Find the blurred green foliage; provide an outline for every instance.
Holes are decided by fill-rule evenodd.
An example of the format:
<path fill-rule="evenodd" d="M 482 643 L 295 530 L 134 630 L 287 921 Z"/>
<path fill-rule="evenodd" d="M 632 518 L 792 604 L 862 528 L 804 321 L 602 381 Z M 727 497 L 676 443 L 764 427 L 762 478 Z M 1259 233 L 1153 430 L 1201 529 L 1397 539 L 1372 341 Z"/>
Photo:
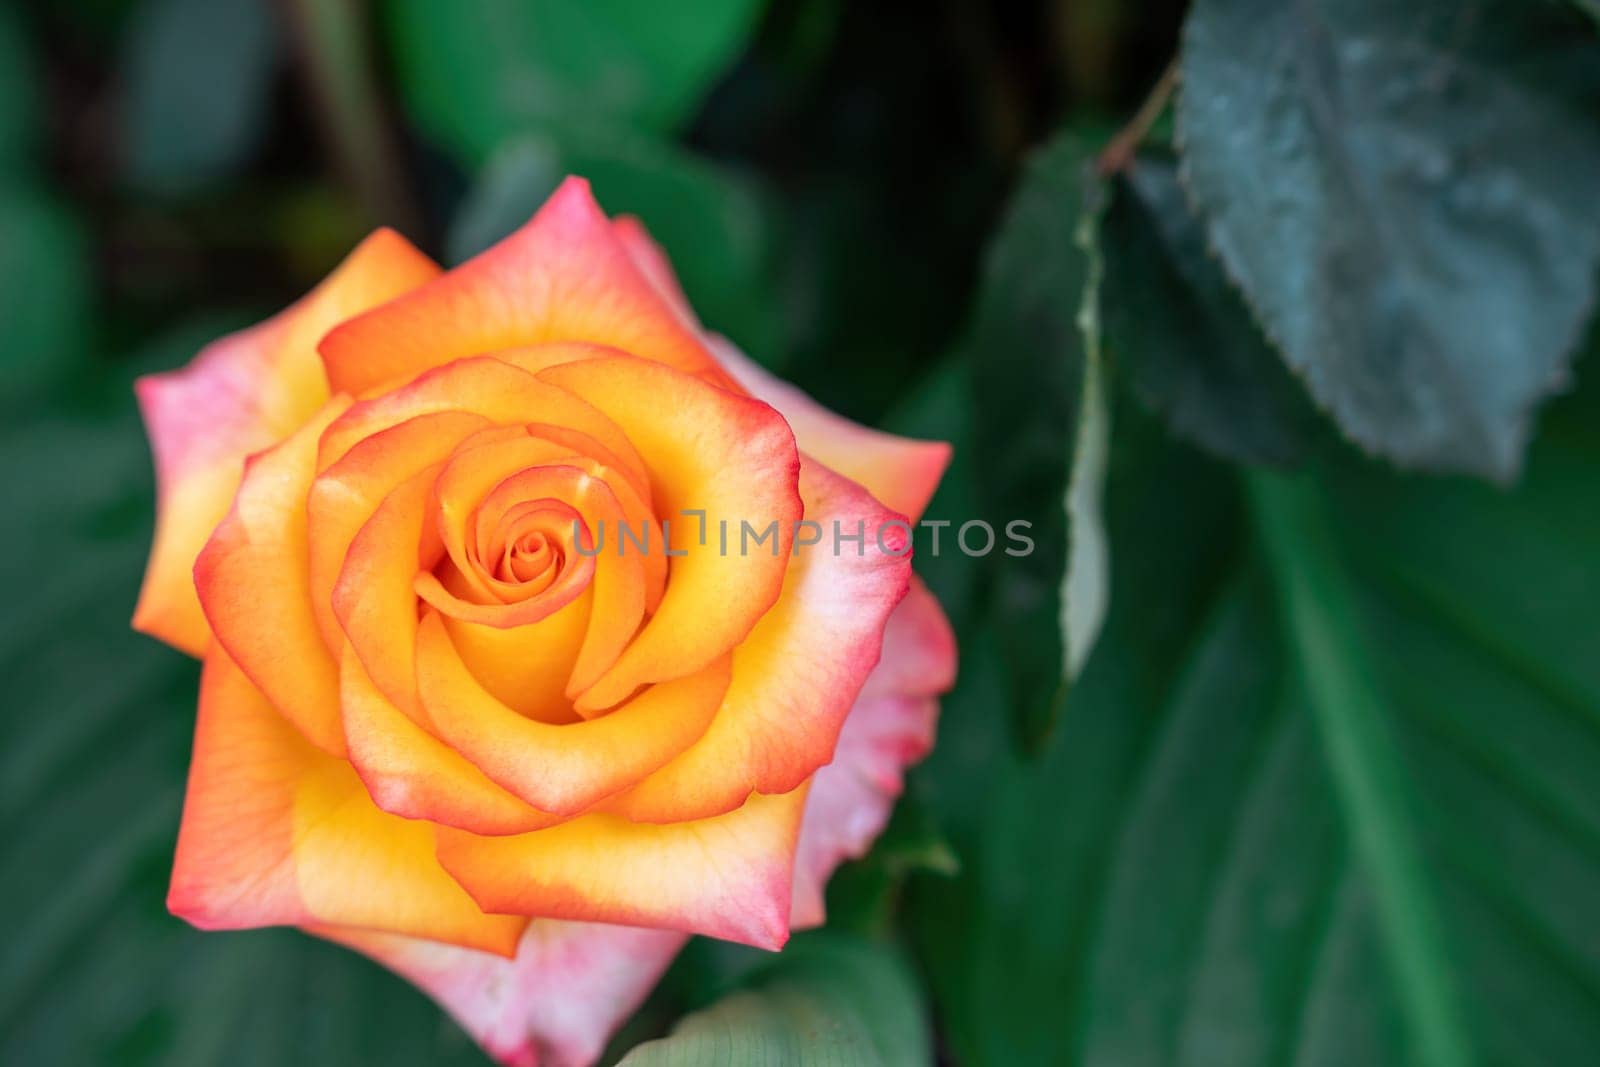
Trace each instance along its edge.
<path fill-rule="evenodd" d="M 919 773 L 919 790 L 940 805 L 965 864 L 956 886 L 924 878 L 913 889 L 913 926 L 933 977 L 947 1034 L 963 1061 L 1199 1064 L 1484 1062 L 1582 1063 L 1599 1038 L 1592 1009 L 1600 756 L 1595 648 L 1597 391 L 1558 404 L 1515 494 L 1464 481 L 1403 478 L 1347 456 L 1320 470 L 1309 511 L 1292 512 L 1286 559 L 1278 504 L 1245 508 L 1239 477 L 1166 443 L 1138 412 L 1123 410 L 1106 506 L 1114 551 L 1112 615 L 1049 748 L 1032 764 L 1010 755 L 992 711 L 1003 693 L 995 643 L 982 626 L 966 640 L 963 682 L 947 710 L 940 747 Z M 1418 1002 L 1455 1002 L 1430 1024 L 1451 1028 L 1435 1040 L 1463 1055 L 1428 1055 L 1415 1028 Z M 1388 960 L 1423 930 L 1431 940 L 1416 967 L 1396 977 Z M 974 794 L 950 790 L 977 769 L 984 769 Z M 1308 591 L 1298 570 L 1321 572 Z"/>
<path fill-rule="evenodd" d="M 1099 352 L 1082 316 L 1097 306 L 1100 269 L 1094 232 L 1104 201 L 1103 189 L 1088 171 L 1092 152 L 1085 138 L 1066 134 L 1036 154 L 991 241 L 972 327 L 971 352 L 981 369 L 973 378 L 975 413 L 972 442 L 988 522 L 998 530 L 1020 515 L 1031 520 L 1032 553 L 1001 556 L 994 561 L 993 625 L 999 629 L 1014 683 L 1008 694 L 1029 743 L 1039 742 L 1058 718 L 1069 678 L 1072 621 L 1066 580 L 1082 530 L 1072 523 L 1064 505 L 1075 480 Z"/>
<path fill-rule="evenodd" d="M 8 8 L 0 11 L 0 320 L 7 338 L 0 359 L 0 398 L 7 397 L 30 381 L 58 377 L 85 353 L 90 333 L 92 290 L 86 234 L 71 208 L 50 192 L 40 164 L 39 75 L 19 19 Z"/>
<path fill-rule="evenodd" d="M 1220 263 L 1211 255 L 1201 220 L 1189 206 L 1174 159 L 1168 153 L 1154 150 L 1140 155 L 1135 168 L 1116 182 L 1102 232 L 1106 275 L 1103 304 L 1107 342 L 1118 354 L 1120 368 L 1132 390 L 1165 420 L 1175 434 L 1221 455 L 1249 462 L 1287 465 L 1303 457 L 1317 421 L 1309 400 L 1245 308 Z"/>
<path fill-rule="evenodd" d="M 193 714 L 194 665 L 126 629 L 150 532 L 153 486 L 128 386 L 137 373 L 181 365 L 208 339 L 280 307 L 311 286 L 371 224 L 393 222 L 444 261 L 463 260 L 521 223 L 568 171 L 588 175 L 608 211 L 637 213 L 667 248 L 702 319 L 839 411 L 897 432 L 954 441 L 957 452 L 930 519 L 1029 518 L 1042 548 L 1027 560 L 922 554 L 916 564 L 957 625 L 963 662 L 934 753 L 915 773 L 888 834 L 829 887 L 830 929 L 777 956 L 696 940 L 607 1054 L 633 1063 L 782 1062 L 1152 1065 L 1586 1063 L 1600 1045 L 1600 435 L 1600 394 L 1578 356 L 1600 266 L 1600 43 L 1591 2 L 1322 0 L 1291 12 L 1262 0 L 886 5 L 823 0 L 701 0 L 683 4 L 397 0 L 333 11 L 326 0 L 100 0 L 0 6 L 0 459 L 12 498 L 5 528 L 0 811 L 11 935 L 0 948 L 0 1061 L 20 1064 L 479 1063 L 482 1054 L 416 992 L 359 957 L 287 931 L 198 935 L 163 910 Z M 1086 606 L 1067 572 L 1104 516 L 1111 610 L 1076 679 L 1073 617 Z M 1067 508 L 1085 478 L 1086 400 L 1108 384 L 1112 414 L 1106 492 Z M 1575 376 L 1584 388 L 1538 412 L 1543 395 Z M 1510 477 L 1508 490 L 1438 470 Z M 1402 475 L 1346 440 L 1420 470 Z"/>
<path fill-rule="evenodd" d="M 192 191 L 245 165 L 267 133 L 271 88 L 279 65 L 281 32 L 266 0 L 166 0 L 139 6 L 124 34 L 121 73 L 125 90 L 121 120 L 123 167 L 126 180 L 139 190 L 158 195 Z"/>
<path fill-rule="evenodd" d="M 670 4 L 642 4 L 618 0 L 389 0 L 384 7 L 402 92 L 421 130 L 464 160 L 482 162 L 508 138 L 528 131 L 601 128 L 670 132 L 694 116 L 707 91 L 741 51 L 762 9 L 757 0 L 686 0 Z"/>

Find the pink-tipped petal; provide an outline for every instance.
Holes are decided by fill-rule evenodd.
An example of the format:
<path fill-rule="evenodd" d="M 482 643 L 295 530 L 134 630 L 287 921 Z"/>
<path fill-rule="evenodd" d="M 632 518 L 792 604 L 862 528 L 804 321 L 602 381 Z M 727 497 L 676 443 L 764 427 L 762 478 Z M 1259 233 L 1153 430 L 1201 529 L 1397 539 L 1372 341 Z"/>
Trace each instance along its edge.
<path fill-rule="evenodd" d="M 497 1062 L 507 1067 L 589 1067 L 598 1059 L 611 1035 L 647 996 L 688 938 L 679 932 L 543 919 L 530 923 L 511 961 L 488 953 L 413 938 L 341 928 L 315 928 L 311 931 L 366 954 L 429 993 Z"/>
<path fill-rule="evenodd" d="M 710 335 L 706 340 L 724 368 L 746 391 L 777 409 L 790 424 L 800 450 L 861 485 L 883 503 L 916 523 L 926 509 L 950 461 L 951 447 L 948 443 L 905 438 L 863 426 L 827 409 L 798 388 L 770 374 L 722 336 Z"/>
<path fill-rule="evenodd" d="M 885 626 L 909 588 L 911 565 L 903 521 L 857 485 L 807 457 L 802 458 L 800 486 L 808 529 L 796 537 L 779 599 L 735 650 L 733 677 L 719 713 L 701 740 L 631 789 L 606 801 L 603 807 L 634 821 L 667 823 L 707 817 L 737 808 L 752 791 L 783 794 L 830 761 L 842 725 L 879 660 Z"/>
<path fill-rule="evenodd" d="M 350 765 L 315 748 L 278 714 L 220 647 L 212 647 L 204 664 L 193 757 L 168 898 L 169 910 L 201 929 L 241 929 L 272 925 L 341 925 L 427 938 L 510 957 L 527 920 L 484 913 L 436 862 L 433 827 L 379 811 Z"/>
<path fill-rule="evenodd" d="M 157 527 L 148 565 L 132 626 L 198 657 L 211 638 L 189 574 L 196 556 L 229 507 L 241 476 L 245 457 L 278 443 L 305 422 L 329 397 L 316 345 L 323 335 L 339 322 L 420 284 L 439 273 L 435 265 L 392 230 L 378 230 L 359 245 L 327 279 L 303 299 L 267 321 L 212 342 L 184 368 L 140 378 L 134 388 L 151 443 L 158 486 Z"/>
<path fill-rule="evenodd" d="M 702 332 L 704 340 L 723 368 L 743 389 L 777 409 L 792 426 L 799 449 L 868 489 L 880 502 L 916 521 L 927 506 L 949 462 L 951 450 L 947 443 L 910 439 L 868 428 L 826 409 L 798 388 L 777 378 L 749 358 L 725 337 L 703 332 L 667 256 L 636 217 L 623 216 L 616 219 L 612 230 L 640 272 L 689 328 Z"/>
<path fill-rule="evenodd" d="M 696 330 L 689 328 L 636 266 L 592 196 L 587 181 L 569 177 L 530 222 L 498 244 L 431 283 L 381 309 L 348 322 L 329 334 L 320 348 L 332 387 L 359 395 L 403 383 L 422 372 L 466 356 L 551 341 L 573 341 L 603 344 L 719 382 L 727 380 Z"/>
<path fill-rule="evenodd" d="M 626 215 L 616 217 L 613 223 L 614 233 L 640 272 L 687 325 L 697 330 L 701 327 L 664 250 L 651 236 L 641 220 L 634 216 Z"/>
<path fill-rule="evenodd" d="M 840 734 L 833 761 L 816 773 L 803 819 L 795 866 L 791 924 L 796 930 L 821 925 L 824 920 L 824 889 L 831 874 L 843 861 L 864 856 L 884 828 L 903 788 L 904 772 L 931 751 L 939 709 L 939 695 L 953 685 L 956 656 L 953 634 L 936 600 L 920 581 L 913 580 L 911 589 L 890 618 L 885 634 L 882 660 L 867 681 Z"/>

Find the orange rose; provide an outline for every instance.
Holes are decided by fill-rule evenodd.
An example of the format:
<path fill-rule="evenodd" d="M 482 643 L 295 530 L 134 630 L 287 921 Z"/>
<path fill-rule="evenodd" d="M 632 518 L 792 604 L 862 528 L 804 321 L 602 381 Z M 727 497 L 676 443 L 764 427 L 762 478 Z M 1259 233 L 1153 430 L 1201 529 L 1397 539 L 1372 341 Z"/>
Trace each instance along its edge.
<path fill-rule="evenodd" d="M 606 220 L 581 180 L 569 180 L 518 234 L 447 273 L 388 230 L 373 234 L 317 290 L 272 320 L 210 345 L 189 367 L 138 383 L 161 487 L 157 534 L 134 626 L 204 659 L 194 755 L 169 900 L 174 913 L 205 929 L 292 924 L 366 952 L 426 988 L 502 1063 L 590 1062 L 692 932 L 777 949 L 793 928 L 822 921 L 821 886 L 841 858 L 862 853 L 882 828 L 905 766 L 925 752 L 954 664 L 953 639 L 935 600 L 911 578 L 904 519 L 915 521 L 940 479 L 949 448 L 875 433 L 828 413 L 700 330 L 663 255 L 634 220 Z"/>

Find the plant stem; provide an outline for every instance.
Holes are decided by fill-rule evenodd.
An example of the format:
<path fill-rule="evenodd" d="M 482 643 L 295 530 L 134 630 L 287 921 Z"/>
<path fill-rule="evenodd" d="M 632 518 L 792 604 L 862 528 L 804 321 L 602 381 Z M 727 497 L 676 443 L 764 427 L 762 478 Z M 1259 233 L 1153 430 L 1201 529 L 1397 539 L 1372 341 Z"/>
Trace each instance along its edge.
<path fill-rule="evenodd" d="M 365 0 L 287 0 L 310 96 L 336 166 L 373 222 L 389 224 L 416 235 L 421 219 L 407 190 L 403 170 L 375 78 Z"/>
<path fill-rule="evenodd" d="M 1180 71 L 1179 61 L 1175 57 L 1165 69 L 1131 120 L 1109 141 L 1096 160 L 1096 171 L 1102 177 L 1107 177 L 1124 170 L 1131 165 L 1138 148 L 1167 105 L 1178 83 Z"/>

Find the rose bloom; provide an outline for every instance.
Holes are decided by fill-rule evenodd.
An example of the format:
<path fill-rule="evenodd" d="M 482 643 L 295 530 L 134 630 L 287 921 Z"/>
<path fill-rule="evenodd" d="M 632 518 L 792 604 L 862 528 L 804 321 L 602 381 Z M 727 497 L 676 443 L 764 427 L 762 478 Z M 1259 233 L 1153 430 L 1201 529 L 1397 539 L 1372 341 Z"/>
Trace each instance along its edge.
<path fill-rule="evenodd" d="M 905 525 L 923 511 L 948 461 L 949 446 L 880 434 L 825 411 L 699 327 L 663 254 L 634 219 L 604 217 L 583 181 L 569 178 L 528 225 L 479 257 L 445 273 L 392 231 L 375 232 L 317 289 L 275 318 L 209 345 L 188 367 L 137 383 L 158 472 L 159 518 L 134 626 L 204 660 L 194 751 L 169 897 L 171 911 L 205 930 L 292 924 L 370 955 L 427 991 L 503 1064 L 589 1064 L 693 932 L 777 950 L 793 930 L 823 921 L 823 883 L 843 858 L 862 855 L 883 827 L 907 766 L 931 746 L 939 696 L 953 682 L 954 639 L 935 599 L 912 577 Z M 775 521 L 776 539 L 740 544 L 743 522 L 762 534 Z"/>

